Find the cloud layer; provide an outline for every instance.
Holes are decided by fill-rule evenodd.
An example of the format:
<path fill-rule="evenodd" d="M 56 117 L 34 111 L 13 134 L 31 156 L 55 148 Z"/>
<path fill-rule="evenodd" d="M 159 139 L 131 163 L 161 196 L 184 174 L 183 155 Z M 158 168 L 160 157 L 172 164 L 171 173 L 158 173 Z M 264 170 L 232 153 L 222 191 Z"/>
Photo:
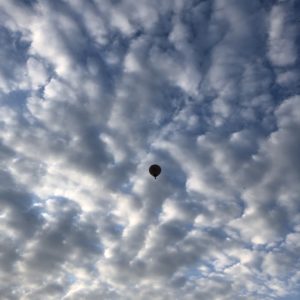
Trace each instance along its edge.
<path fill-rule="evenodd" d="M 0 1 L 0 133 L 0 299 L 88 299 L 164 299 L 221 299 L 298 299 L 300 287 L 300 186 L 300 133 L 299 8 L 297 1 L 256 0 L 250 1 L 231 0 L 197 1 L 188 0 L 158 1 L 106 0 Z M 158 162 L 162 168 L 162 175 L 156 181 L 148 175 L 148 166 Z"/>

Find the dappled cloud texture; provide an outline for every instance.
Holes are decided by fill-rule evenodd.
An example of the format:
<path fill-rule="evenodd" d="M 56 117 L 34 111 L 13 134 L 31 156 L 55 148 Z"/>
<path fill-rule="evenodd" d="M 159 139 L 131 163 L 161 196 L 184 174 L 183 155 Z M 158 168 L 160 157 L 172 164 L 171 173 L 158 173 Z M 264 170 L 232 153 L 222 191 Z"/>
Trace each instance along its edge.
<path fill-rule="evenodd" d="M 176 299 L 249 300 L 300 299 L 300 88 L 299 55 L 300 25 L 299 20 L 300 2 L 295 0 L 206 0 L 139 0 L 0 0 L 0 296 L 2 300 L 79 299 L 166 300 Z M 148 172 L 149 166 L 156 163 L 161 166 L 162 172 L 156 181 Z"/>

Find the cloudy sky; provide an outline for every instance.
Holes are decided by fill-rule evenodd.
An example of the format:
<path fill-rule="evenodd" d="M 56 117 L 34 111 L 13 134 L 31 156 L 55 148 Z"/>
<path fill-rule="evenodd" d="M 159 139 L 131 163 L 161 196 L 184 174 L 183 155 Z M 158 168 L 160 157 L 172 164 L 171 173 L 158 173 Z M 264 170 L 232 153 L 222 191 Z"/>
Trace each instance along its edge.
<path fill-rule="evenodd" d="M 76 299 L 147 300 L 195 299 L 230 300 L 291 300 L 300 299 L 300 59 L 300 0 L 0 0 L 0 298 L 4 300 Z M 162 173 L 155 181 L 147 171 L 152 163 L 161 164 Z"/>

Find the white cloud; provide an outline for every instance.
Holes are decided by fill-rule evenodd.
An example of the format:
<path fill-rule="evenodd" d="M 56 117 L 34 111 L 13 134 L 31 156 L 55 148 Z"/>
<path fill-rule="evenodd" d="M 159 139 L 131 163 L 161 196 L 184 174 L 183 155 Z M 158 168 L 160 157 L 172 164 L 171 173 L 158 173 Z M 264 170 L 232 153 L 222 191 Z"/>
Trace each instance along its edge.
<path fill-rule="evenodd" d="M 292 2 L 284 2 L 273 7 L 270 16 L 269 42 L 270 44 L 269 55 L 271 60 L 274 64 L 276 66 L 282 67 L 292 65 L 296 62 L 298 56 L 297 53 L 297 48 L 296 41 L 298 28 L 297 23 L 290 21 L 293 17 L 293 6 Z"/>
<path fill-rule="evenodd" d="M 299 283 L 299 163 L 300 100 L 298 86 L 298 26 L 296 20 L 297 5 L 292 1 L 189 1 L 89 1 L 0 1 L 0 36 L 3 46 L 0 51 L 0 245 L 0 295 L 6 299 L 187 299 L 280 299 L 296 294 Z M 155 180 L 148 174 L 148 166 L 159 162 L 163 173 Z"/>

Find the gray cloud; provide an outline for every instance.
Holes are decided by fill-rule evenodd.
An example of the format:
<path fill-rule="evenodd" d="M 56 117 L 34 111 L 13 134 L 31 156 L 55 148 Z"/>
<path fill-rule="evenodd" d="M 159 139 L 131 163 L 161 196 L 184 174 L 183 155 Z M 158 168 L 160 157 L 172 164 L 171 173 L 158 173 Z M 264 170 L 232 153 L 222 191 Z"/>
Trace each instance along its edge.
<path fill-rule="evenodd" d="M 0 1 L 0 38 L 1 42 L 0 83 L 0 294 L 3 299 L 187 299 L 287 299 L 299 296 L 299 232 L 300 226 L 299 187 L 300 112 L 299 83 L 299 36 L 296 1 L 239 1 L 235 0 L 193 1 L 86 1 Z M 162 166 L 162 173 L 156 181 L 147 174 L 149 165 L 155 162 Z"/>

